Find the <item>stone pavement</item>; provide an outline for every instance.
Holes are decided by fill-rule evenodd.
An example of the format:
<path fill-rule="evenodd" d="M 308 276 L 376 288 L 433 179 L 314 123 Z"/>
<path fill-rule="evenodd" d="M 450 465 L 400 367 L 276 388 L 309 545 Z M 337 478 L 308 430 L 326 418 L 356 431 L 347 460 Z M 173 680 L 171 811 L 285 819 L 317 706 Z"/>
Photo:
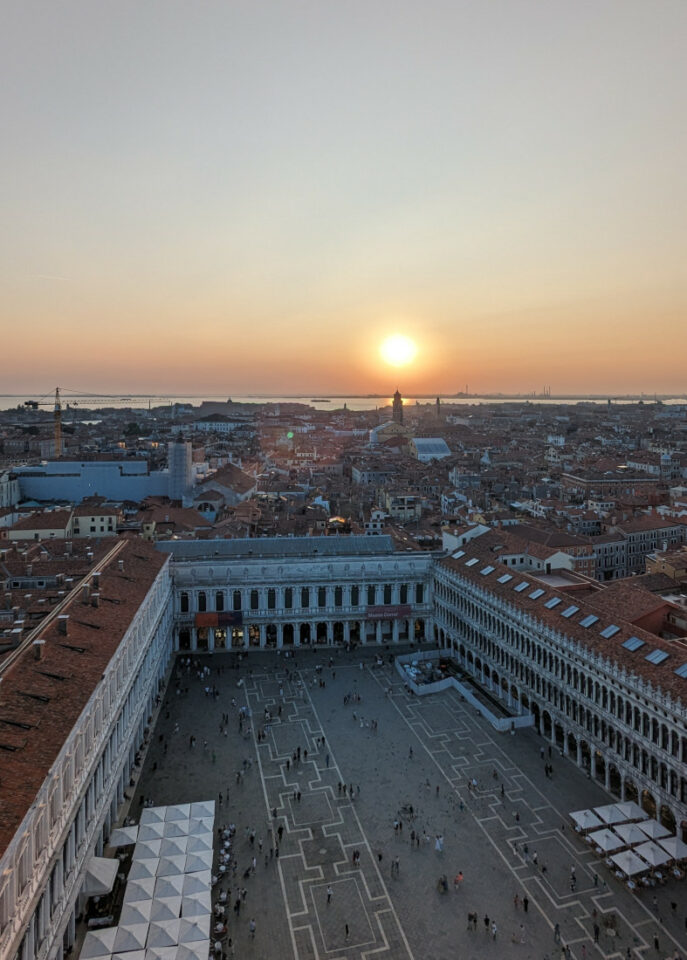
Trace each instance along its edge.
<path fill-rule="evenodd" d="M 205 682 L 178 669 L 170 682 L 132 804 L 135 817 L 143 796 L 161 804 L 223 798 L 216 822 L 236 824 L 237 873 L 229 879 L 233 902 L 242 887 L 247 891 L 238 916 L 230 910 L 230 935 L 235 956 L 265 960 L 378 957 L 382 960 L 493 960 L 504 957 L 560 959 L 561 947 L 554 940 L 556 923 L 574 958 L 631 957 L 672 957 L 679 946 L 687 953 L 687 887 L 676 882 L 638 896 L 630 894 L 569 827 L 568 811 L 609 801 L 603 789 L 555 752 L 549 761 L 547 744 L 532 730 L 498 734 L 454 691 L 418 698 L 408 693 L 392 665 L 375 666 L 376 649 L 349 654 L 327 649 L 296 652 L 296 661 L 271 653 L 250 654 L 236 670 L 234 653 L 199 657 L 213 671 Z M 239 732 L 238 708 L 247 706 L 252 716 Z M 440 875 L 448 876 L 448 893 L 437 890 Z M 468 929 L 467 916 L 478 913 L 477 930 Z M 217 686 L 219 697 L 205 696 L 204 686 Z M 553 779 L 544 776 L 544 762 L 554 764 Z M 219 733 L 224 713 L 230 714 L 227 732 Z M 465 879 L 455 889 L 453 879 L 461 870 Z M 255 939 L 249 935 L 250 918 L 256 919 Z M 577 882 L 573 893 L 570 882 L 573 866 Z M 658 932 L 659 953 L 652 943 Z"/>

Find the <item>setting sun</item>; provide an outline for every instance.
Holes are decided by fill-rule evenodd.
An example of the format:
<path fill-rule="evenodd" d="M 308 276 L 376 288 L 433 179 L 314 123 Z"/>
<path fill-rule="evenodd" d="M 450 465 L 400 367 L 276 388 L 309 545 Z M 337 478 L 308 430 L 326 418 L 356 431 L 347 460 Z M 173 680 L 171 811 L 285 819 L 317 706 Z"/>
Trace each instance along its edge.
<path fill-rule="evenodd" d="M 414 359 L 417 353 L 417 347 L 413 340 L 401 334 L 395 334 L 385 339 L 380 346 L 380 353 L 383 359 L 390 365 L 398 367 L 407 365 Z"/>

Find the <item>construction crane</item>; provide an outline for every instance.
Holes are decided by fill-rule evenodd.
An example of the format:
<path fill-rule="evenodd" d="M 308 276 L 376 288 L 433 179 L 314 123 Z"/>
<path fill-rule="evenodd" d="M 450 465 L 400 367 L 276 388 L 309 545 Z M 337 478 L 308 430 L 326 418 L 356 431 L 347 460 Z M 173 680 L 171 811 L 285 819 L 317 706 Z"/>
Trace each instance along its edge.
<path fill-rule="evenodd" d="M 60 458 L 62 454 L 62 408 L 59 387 L 56 387 L 55 392 L 54 404 L 53 408 L 54 412 L 54 458 Z M 37 401 L 29 400 L 23 404 L 31 409 L 36 409 L 40 406 L 49 405 L 42 400 Z"/>

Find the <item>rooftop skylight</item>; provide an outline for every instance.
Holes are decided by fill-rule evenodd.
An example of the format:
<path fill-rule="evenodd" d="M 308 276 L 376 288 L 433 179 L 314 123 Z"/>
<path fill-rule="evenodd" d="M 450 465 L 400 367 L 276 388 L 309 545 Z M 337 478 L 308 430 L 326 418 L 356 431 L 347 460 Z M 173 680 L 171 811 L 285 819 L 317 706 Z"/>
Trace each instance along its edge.
<path fill-rule="evenodd" d="M 562 602 L 560 597 L 551 597 L 545 604 L 545 608 L 552 609 Z"/>
<path fill-rule="evenodd" d="M 543 588 L 538 588 L 528 595 L 532 599 L 537 599 L 542 596 L 545 592 Z"/>
<path fill-rule="evenodd" d="M 485 576 L 489 574 L 495 570 L 494 566 L 489 565 L 481 569 L 480 573 Z"/>
<path fill-rule="evenodd" d="M 510 574 L 503 574 L 503 575 L 499 577 L 497 582 L 504 584 L 508 582 L 513 579 L 512 575 Z"/>
<path fill-rule="evenodd" d="M 656 648 L 649 653 L 645 658 L 648 661 L 656 665 L 661 663 L 668 658 L 669 655 L 666 651 Z"/>
<path fill-rule="evenodd" d="M 617 625 L 611 624 L 599 633 L 604 639 L 609 639 L 619 632 L 620 628 Z"/>
<path fill-rule="evenodd" d="M 646 642 L 634 636 L 630 637 L 630 638 L 623 642 L 622 646 L 631 652 L 638 650 Z"/>
<path fill-rule="evenodd" d="M 574 605 L 569 605 L 565 610 L 561 612 L 561 615 L 566 618 L 569 618 L 575 614 L 579 609 L 579 607 Z"/>
<path fill-rule="evenodd" d="M 521 583 L 514 587 L 515 592 L 521 592 L 528 588 L 530 584 L 526 581 L 521 582 Z"/>
<path fill-rule="evenodd" d="M 586 616 L 580 621 L 580 625 L 586 628 L 591 626 L 598 621 L 599 618 L 596 616 L 591 614 Z"/>

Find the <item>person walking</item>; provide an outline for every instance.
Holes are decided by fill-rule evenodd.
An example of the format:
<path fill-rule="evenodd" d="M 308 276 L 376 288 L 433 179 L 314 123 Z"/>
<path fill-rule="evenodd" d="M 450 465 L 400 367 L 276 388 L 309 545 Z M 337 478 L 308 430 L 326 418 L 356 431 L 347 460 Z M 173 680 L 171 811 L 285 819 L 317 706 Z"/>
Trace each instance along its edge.
<path fill-rule="evenodd" d="M 491 926 L 491 931 L 492 939 L 496 941 L 497 931 L 497 925 L 495 921 L 492 921 Z"/>
<path fill-rule="evenodd" d="M 528 911 L 529 900 L 527 896 L 525 895 L 522 902 L 523 904 L 523 909 L 526 914 Z"/>
<path fill-rule="evenodd" d="M 327 886 L 326 894 L 327 898 L 326 900 L 327 904 L 331 904 L 332 895 L 332 891 L 331 884 Z"/>
<path fill-rule="evenodd" d="M 251 918 L 250 922 L 249 923 L 249 932 L 252 940 L 255 938 L 256 927 L 256 923 L 254 918 Z"/>

